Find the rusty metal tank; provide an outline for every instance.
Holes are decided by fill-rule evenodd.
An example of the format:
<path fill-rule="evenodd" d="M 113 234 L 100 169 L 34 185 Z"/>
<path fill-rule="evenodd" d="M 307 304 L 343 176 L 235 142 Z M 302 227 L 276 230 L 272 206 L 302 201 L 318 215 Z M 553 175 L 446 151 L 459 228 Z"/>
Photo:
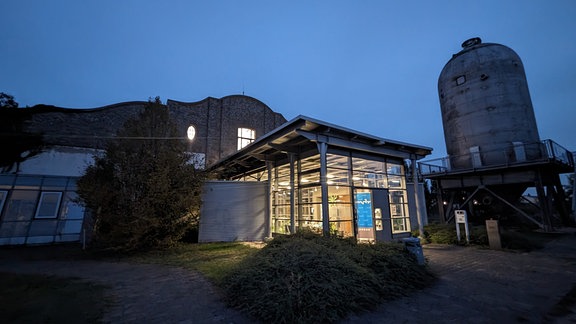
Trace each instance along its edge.
<path fill-rule="evenodd" d="M 438 80 L 438 87 L 447 153 L 448 153 L 452 170 L 504 165 L 509 162 L 516 163 L 520 161 L 538 159 L 541 155 L 540 140 L 523 64 L 519 56 L 511 49 L 503 45 L 491 43 L 482 43 L 481 38 L 472 38 L 462 43 L 462 50 L 454 55 L 443 68 Z"/>

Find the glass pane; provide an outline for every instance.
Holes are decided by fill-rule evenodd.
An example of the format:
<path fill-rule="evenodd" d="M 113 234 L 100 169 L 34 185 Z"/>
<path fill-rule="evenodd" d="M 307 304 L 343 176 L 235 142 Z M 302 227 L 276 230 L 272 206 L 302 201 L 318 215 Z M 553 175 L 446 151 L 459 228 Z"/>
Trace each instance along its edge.
<path fill-rule="evenodd" d="M 363 172 L 353 172 L 353 182 L 355 186 L 359 187 L 382 188 L 388 188 L 388 182 L 386 176 L 382 174 Z"/>
<path fill-rule="evenodd" d="M 300 210 L 301 214 L 298 219 L 300 223 L 308 221 L 322 221 L 321 208 L 320 202 L 315 204 L 302 204 L 297 206 L 298 210 Z"/>
<path fill-rule="evenodd" d="M 42 192 L 41 196 L 36 215 L 36 218 L 56 218 L 60 204 L 62 193 L 60 192 Z"/>
<path fill-rule="evenodd" d="M 305 174 L 301 174 L 300 179 L 300 181 L 301 185 L 314 184 L 319 184 L 320 182 L 320 175 L 319 171 L 315 171 L 317 172 L 309 172 Z"/>
<path fill-rule="evenodd" d="M 387 173 L 389 174 L 400 175 L 404 174 L 403 171 L 404 168 L 402 164 L 397 164 L 388 162 L 387 165 Z"/>
<path fill-rule="evenodd" d="M 280 166 L 276 167 L 277 176 L 280 177 L 289 177 L 290 173 L 290 168 L 289 164 L 287 164 Z"/>
<path fill-rule="evenodd" d="M 286 234 L 290 234 L 290 219 L 288 218 L 274 218 L 273 221 L 273 226 L 272 231 L 275 233 Z"/>
<path fill-rule="evenodd" d="M 42 189 L 45 190 L 65 190 L 66 188 L 67 182 L 67 178 L 44 178 L 44 180 L 42 184 Z"/>
<path fill-rule="evenodd" d="M 0 175 L 0 188 L 5 189 L 11 189 L 14 181 L 15 177 L 14 175 Z"/>
<path fill-rule="evenodd" d="M 21 221 L 9 222 L 3 221 L 5 222 L 0 223 L 0 238 L 11 237 L 24 237 L 28 235 L 30 222 L 28 221 Z"/>
<path fill-rule="evenodd" d="M 328 194 L 329 200 L 328 198 L 329 203 L 351 203 L 350 194 L 350 188 L 345 186 L 328 186 Z"/>
<path fill-rule="evenodd" d="M 349 164 L 348 162 L 349 160 L 347 156 L 338 155 L 334 154 L 327 154 L 327 166 L 328 168 L 332 168 L 349 169 Z"/>
<path fill-rule="evenodd" d="M 352 206 L 353 205 L 349 204 L 335 203 L 337 204 L 329 204 L 330 220 L 331 221 L 340 221 L 347 220 L 351 221 L 352 219 Z"/>
<path fill-rule="evenodd" d="M 41 184 L 42 179 L 41 177 L 27 176 L 18 176 L 16 179 L 15 188 L 22 189 L 39 189 Z"/>
<path fill-rule="evenodd" d="M 319 155 L 315 155 L 310 157 L 300 160 L 300 172 L 304 172 L 312 170 L 319 170 L 320 166 L 320 157 Z"/>
<path fill-rule="evenodd" d="M 321 235 L 323 226 L 322 225 L 322 221 L 307 221 L 309 222 L 305 222 L 299 225 L 300 228 L 307 228 Z"/>
<path fill-rule="evenodd" d="M 61 219 L 83 219 L 85 210 L 83 206 L 73 201 L 77 198 L 77 194 L 74 192 L 66 192 L 61 213 Z"/>
<path fill-rule="evenodd" d="M 351 220 L 349 221 L 337 221 L 335 222 L 331 221 L 330 224 L 330 230 L 331 234 L 337 235 L 343 237 L 349 237 L 354 236 L 353 225 L 352 227 L 352 222 Z"/>
<path fill-rule="evenodd" d="M 55 235 L 56 231 L 56 227 L 58 222 L 57 220 L 34 220 L 36 221 L 32 221 L 32 223 L 30 227 L 30 231 L 28 236 L 46 236 Z"/>
<path fill-rule="evenodd" d="M 405 219 L 403 218 L 396 218 L 392 219 L 392 224 L 393 232 L 402 232 L 406 231 L 406 228 L 404 222 Z"/>
<path fill-rule="evenodd" d="M 77 190 L 77 179 L 73 178 L 69 178 L 68 181 L 67 189 L 70 190 Z"/>
<path fill-rule="evenodd" d="M 70 220 L 68 221 L 62 222 L 62 227 L 60 230 L 60 234 L 78 234 L 81 232 L 82 226 L 82 220 Z"/>
<path fill-rule="evenodd" d="M 348 177 L 348 170 L 334 169 L 328 169 L 327 180 L 327 184 L 331 185 L 334 184 L 345 185 L 349 184 Z"/>
<path fill-rule="evenodd" d="M 388 186 L 391 188 L 405 189 L 404 177 L 402 176 L 388 176 Z"/>
<path fill-rule="evenodd" d="M 0 216 L 3 209 L 4 203 L 6 199 L 7 195 L 7 191 L 0 191 Z"/>
<path fill-rule="evenodd" d="M 11 192 L 11 196 L 7 204 L 7 208 L 4 217 L 5 221 L 25 220 L 29 220 L 33 218 L 35 210 L 38 195 L 38 191 L 32 191 L 16 190 Z"/>
<path fill-rule="evenodd" d="M 352 158 L 353 164 L 353 170 L 357 171 L 361 171 L 377 173 L 384 173 L 384 162 L 364 159 L 358 158 Z"/>

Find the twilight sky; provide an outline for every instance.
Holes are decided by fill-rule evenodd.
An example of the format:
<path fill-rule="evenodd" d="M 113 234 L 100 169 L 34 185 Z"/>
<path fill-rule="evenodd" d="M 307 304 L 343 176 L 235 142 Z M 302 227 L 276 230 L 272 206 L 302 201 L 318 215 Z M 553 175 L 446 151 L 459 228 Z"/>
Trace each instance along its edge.
<path fill-rule="evenodd" d="M 125 101 L 147 100 L 150 96 L 189 102 L 241 93 L 257 98 L 290 120 L 301 114 L 381 137 L 433 147 L 433 159 L 446 155 L 437 89 L 437 80 L 442 68 L 465 40 L 472 37 L 481 37 L 483 42 L 504 44 L 517 52 L 524 63 L 541 139 L 552 139 L 573 152 L 576 148 L 576 0 L 394 1 L 343 1 L 335 0 L 313 1 L 243 1 L 223 0 L 213 1 L 85 0 L 1 0 L 0 5 L 0 91 L 13 95 L 20 106 L 46 104 L 69 108 L 93 108 Z"/>

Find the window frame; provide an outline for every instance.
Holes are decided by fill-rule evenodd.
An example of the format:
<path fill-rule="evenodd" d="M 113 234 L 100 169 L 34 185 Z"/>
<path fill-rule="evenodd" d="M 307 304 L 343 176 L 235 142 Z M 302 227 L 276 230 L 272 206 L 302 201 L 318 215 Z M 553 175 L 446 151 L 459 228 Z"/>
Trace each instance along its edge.
<path fill-rule="evenodd" d="M 237 137 L 237 150 L 240 150 L 252 143 L 256 138 L 256 130 L 251 128 L 244 127 L 240 127 L 238 128 Z M 247 134 L 250 137 L 246 137 Z"/>
<path fill-rule="evenodd" d="M 7 199 L 8 195 L 8 191 L 6 190 L 0 190 L 0 194 L 2 194 L 3 195 L 0 200 L 0 215 L 2 215 L 4 205 Z"/>
<path fill-rule="evenodd" d="M 63 194 L 62 192 L 52 191 L 43 191 L 40 193 L 40 197 L 37 204 L 34 219 L 57 219 L 59 214 L 60 206 L 62 202 L 62 198 Z M 42 205 L 45 199 L 44 197 L 52 194 L 57 194 L 58 196 L 57 202 L 54 211 L 53 215 L 49 215 L 47 216 L 43 215 L 39 215 Z"/>

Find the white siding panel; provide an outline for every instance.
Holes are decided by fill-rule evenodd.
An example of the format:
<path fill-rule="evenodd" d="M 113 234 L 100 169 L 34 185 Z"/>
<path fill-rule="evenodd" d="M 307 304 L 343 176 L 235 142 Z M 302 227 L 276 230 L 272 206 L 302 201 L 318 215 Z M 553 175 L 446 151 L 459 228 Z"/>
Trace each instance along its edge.
<path fill-rule="evenodd" d="M 205 183 L 202 196 L 202 205 L 199 228 L 199 242 L 222 242 L 245 241 L 263 241 L 267 232 L 268 207 L 267 182 L 210 181 Z"/>
<path fill-rule="evenodd" d="M 408 203 L 410 218 L 411 226 L 411 230 L 414 230 L 418 228 L 418 221 L 417 217 L 415 200 L 414 191 L 414 183 L 407 183 L 407 187 Z M 419 182 L 418 186 L 419 190 L 418 192 L 419 196 L 419 207 L 422 217 L 424 224 L 422 225 L 428 225 L 428 220 L 424 188 L 424 184 Z"/>

